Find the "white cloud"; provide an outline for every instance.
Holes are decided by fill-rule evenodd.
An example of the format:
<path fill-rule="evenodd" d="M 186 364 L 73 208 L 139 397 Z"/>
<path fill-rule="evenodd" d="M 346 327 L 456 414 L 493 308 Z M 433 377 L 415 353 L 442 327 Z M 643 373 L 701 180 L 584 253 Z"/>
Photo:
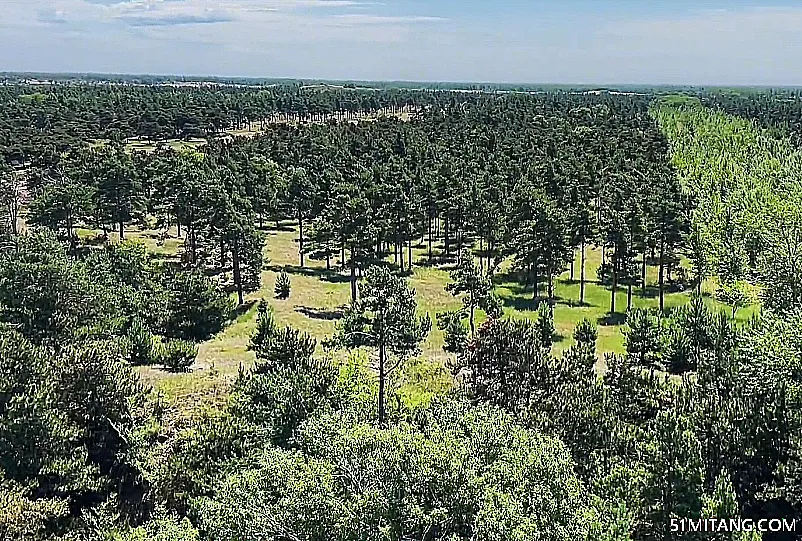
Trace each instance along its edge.
<path fill-rule="evenodd" d="M 802 84 L 802 8 L 761 8 L 719 11 L 696 11 L 647 17 L 603 12 L 576 12 L 568 18 L 534 6 L 528 16 L 506 15 L 500 0 L 497 14 L 478 19 L 421 7 L 404 9 L 403 3 L 351 0 L 0 0 L 0 70 L 99 71 L 376 79 L 483 80 L 521 82 L 731 84 Z"/>

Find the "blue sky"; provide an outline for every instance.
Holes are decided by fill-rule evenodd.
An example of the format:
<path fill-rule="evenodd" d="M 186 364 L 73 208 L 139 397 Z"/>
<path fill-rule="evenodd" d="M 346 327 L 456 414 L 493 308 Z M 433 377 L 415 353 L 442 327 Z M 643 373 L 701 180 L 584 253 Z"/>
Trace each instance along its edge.
<path fill-rule="evenodd" d="M 449 0 L 0 0 L 0 71 L 64 71 L 383 80 L 416 80 L 591 84 L 802 85 L 802 1 L 630 0 L 495 1 Z"/>

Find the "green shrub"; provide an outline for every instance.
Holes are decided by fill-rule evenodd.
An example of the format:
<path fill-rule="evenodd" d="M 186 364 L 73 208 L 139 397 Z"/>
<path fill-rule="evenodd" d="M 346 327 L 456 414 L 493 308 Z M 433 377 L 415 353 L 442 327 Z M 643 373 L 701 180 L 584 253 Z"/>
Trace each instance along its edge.
<path fill-rule="evenodd" d="M 124 339 L 127 360 L 134 366 L 148 366 L 158 362 L 158 353 L 154 337 L 148 328 L 139 318 L 133 319 L 130 327 Z"/>
<path fill-rule="evenodd" d="M 184 372 L 188 370 L 195 361 L 198 354 L 198 346 L 194 343 L 182 340 L 168 340 L 163 344 L 161 354 L 161 364 L 168 370 L 172 372 Z"/>
<path fill-rule="evenodd" d="M 288 274 L 283 270 L 276 279 L 275 286 L 274 290 L 277 298 L 284 300 L 288 299 L 290 295 L 291 287 L 291 282 Z"/>
<path fill-rule="evenodd" d="M 164 332 L 167 337 L 185 340 L 202 341 L 221 331 L 231 315 L 233 304 L 228 295 L 211 279 L 198 270 L 186 271 L 166 268 L 162 278 L 164 285 L 168 292 L 167 315 Z"/>

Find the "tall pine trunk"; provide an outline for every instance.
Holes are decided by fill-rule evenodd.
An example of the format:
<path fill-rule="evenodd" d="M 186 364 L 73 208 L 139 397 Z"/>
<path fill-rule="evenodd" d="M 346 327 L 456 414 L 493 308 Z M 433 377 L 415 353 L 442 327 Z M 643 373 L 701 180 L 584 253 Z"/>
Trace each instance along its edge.
<path fill-rule="evenodd" d="M 570 263 L 570 280 L 573 284 L 574 281 L 575 275 L 575 260 L 576 256 L 575 249 L 572 248 L 572 253 Z"/>
<path fill-rule="evenodd" d="M 584 304 L 585 300 L 585 249 L 586 251 L 584 239 L 581 244 L 580 269 L 580 304 Z"/>
<path fill-rule="evenodd" d="M 665 238 L 661 237 L 659 257 L 659 308 L 662 313 L 664 310 L 664 266 L 665 244 Z"/>
<path fill-rule="evenodd" d="M 615 315 L 616 311 L 616 296 L 618 283 L 618 260 L 617 247 L 616 250 L 611 257 L 612 259 L 612 288 L 610 309 L 610 313 Z"/>
<path fill-rule="evenodd" d="M 647 279 L 647 268 L 646 251 L 645 247 L 642 256 L 642 297 L 646 297 Z"/>
<path fill-rule="evenodd" d="M 351 252 L 350 272 L 351 278 L 351 297 L 352 301 L 357 301 L 357 287 L 356 266 L 354 250 L 352 247 Z"/>
<path fill-rule="evenodd" d="M 380 342 L 379 347 L 378 386 L 378 422 L 380 428 L 385 426 L 386 409 L 385 402 L 385 385 L 386 375 L 385 371 L 386 357 L 386 350 L 383 342 Z"/>
<path fill-rule="evenodd" d="M 233 242 L 232 249 L 233 275 L 237 291 L 239 304 L 240 306 L 244 304 L 244 295 L 241 275 L 240 262 L 240 255 L 238 249 L 238 240 L 236 237 Z"/>
<path fill-rule="evenodd" d="M 430 263 L 432 260 L 432 219 L 431 214 L 428 218 L 428 259 Z"/>
<path fill-rule="evenodd" d="M 299 226 L 299 244 L 300 262 L 302 269 L 305 265 L 304 242 L 304 227 L 303 218 L 300 212 L 298 216 Z"/>

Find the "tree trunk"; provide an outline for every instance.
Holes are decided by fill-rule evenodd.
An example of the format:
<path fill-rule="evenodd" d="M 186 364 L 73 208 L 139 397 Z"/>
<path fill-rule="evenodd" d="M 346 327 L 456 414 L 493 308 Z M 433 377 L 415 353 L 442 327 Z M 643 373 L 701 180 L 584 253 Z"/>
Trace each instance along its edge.
<path fill-rule="evenodd" d="M 196 236 L 195 232 L 194 228 L 190 228 L 187 234 L 190 237 L 191 255 L 193 265 L 197 263 L 197 249 Z"/>
<path fill-rule="evenodd" d="M 471 333 L 471 339 L 473 339 L 475 334 L 475 318 L 474 320 L 475 312 L 475 304 L 473 296 L 473 291 L 470 294 L 470 305 L 469 322 Z"/>
<path fill-rule="evenodd" d="M 549 270 L 548 283 L 548 293 L 549 301 L 552 301 L 554 298 L 554 281 L 553 272 L 550 268 Z"/>
<path fill-rule="evenodd" d="M 298 217 L 299 225 L 299 242 L 300 262 L 302 269 L 305 265 L 304 244 L 304 239 L 303 218 L 300 212 Z"/>
<path fill-rule="evenodd" d="M 350 265 L 351 277 L 351 297 L 352 301 L 356 301 L 357 297 L 357 290 L 356 265 L 354 257 L 354 251 L 355 250 L 351 249 L 351 261 Z"/>
<path fill-rule="evenodd" d="M 630 311 L 632 307 L 633 289 L 632 283 L 632 279 L 630 278 L 628 282 L 627 291 L 627 312 L 629 312 Z"/>
<path fill-rule="evenodd" d="M 429 216 L 428 221 L 428 259 L 430 263 L 432 260 L 432 218 L 433 217 Z"/>
<path fill-rule="evenodd" d="M 240 267 L 240 259 L 238 251 L 238 240 L 236 237 L 233 242 L 232 249 L 233 274 L 238 296 L 238 301 L 240 306 L 244 304 L 244 298 Z"/>
<path fill-rule="evenodd" d="M 119 229 L 120 239 L 121 241 L 124 240 L 124 222 L 121 220 L 119 223 Z"/>
<path fill-rule="evenodd" d="M 411 274 L 412 270 L 412 263 L 413 259 L 412 248 L 412 241 L 410 238 L 408 241 L 408 269 Z"/>
<path fill-rule="evenodd" d="M 75 237 L 73 234 L 73 227 L 72 218 L 71 214 L 68 214 L 66 220 L 66 224 L 69 242 L 72 254 L 76 252 L 76 242 Z"/>
<path fill-rule="evenodd" d="M 584 304 L 585 300 L 585 244 L 584 239 L 581 244 L 581 249 L 580 272 L 580 304 Z"/>
<path fill-rule="evenodd" d="M 612 257 L 613 260 L 612 265 L 612 283 L 611 304 L 610 313 L 615 315 L 616 311 L 616 298 L 617 288 L 618 284 L 617 253 L 614 253 Z"/>
<path fill-rule="evenodd" d="M 405 269 L 404 248 L 402 243 L 398 247 L 399 256 L 400 260 L 400 270 L 402 274 L 404 273 Z"/>
<path fill-rule="evenodd" d="M 647 269 L 646 254 L 646 250 L 645 247 L 642 256 L 642 297 L 646 296 Z"/>
<path fill-rule="evenodd" d="M 446 255 L 450 255 L 450 241 L 449 220 L 446 216 L 444 223 L 444 246 Z"/>
<path fill-rule="evenodd" d="M 575 277 L 575 251 L 576 250 L 572 249 L 572 254 L 570 264 L 570 281 L 573 282 Z"/>
<path fill-rule="evenodd" d="M 380 428 L 385 426 L 386 409 L 385 402 L 385 384 L 386 376 L 385 371 L 386 353 L 384 344 L 380 342 L 379 349 L 378 385 L 379 383 L 378 394 L 378 424 Z"/>
<path fill-rule="evenodd" d="M 534 280 L 533 301 L 537 301 L 538 297 L 539 289 L 539 264 L 535 263 L 533 268 L 534 272 L 533 278 Z"/>
<path fill-rule="evenodd" d="M 662 237 L 661 240 L 659 256 L 659 308 L 662 313 L 664 310 L 664 263 L 665 241 L 664 237 Z"/>

